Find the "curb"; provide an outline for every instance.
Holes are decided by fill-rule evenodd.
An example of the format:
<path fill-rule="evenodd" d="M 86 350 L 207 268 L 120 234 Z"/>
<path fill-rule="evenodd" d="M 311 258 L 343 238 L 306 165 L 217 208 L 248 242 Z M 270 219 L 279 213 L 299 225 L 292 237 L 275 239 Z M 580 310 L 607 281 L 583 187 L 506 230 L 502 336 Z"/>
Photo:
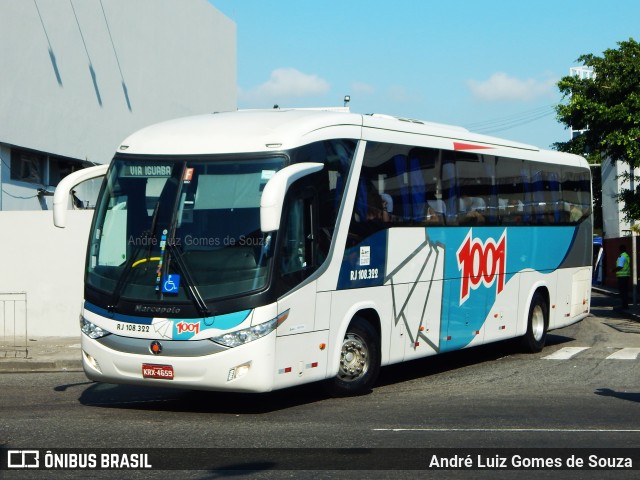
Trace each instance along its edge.
<path fill-rule="evenodd" d="M 627 318 L 635 321 L 640 322 L 640 311 L 636 312 L 629 310 L 622 310 L 614 307 L 613 311 L 618 314 Z M 604 295 L 614 297 L 618 295 L 618 292 L 610 289 L 604 288 L 598 286 L 592 285 L 592 291 Z M 635 307 L 638 308 L 638 306 Z"/>
<path fill-rule="evenodd" d="M 51 337 L 29 338 L 25 344 L 18 344 L 4 341 L 0 346 L 0 373 L 24 373 L 47 372 L 83 372 L 79 339 L 75 337 Z"/>
<path fill-rule="evenodd" d="M 0 373 L 19 373 L 60 372 L 82 372 L 83 370 L 80 360 L 41 361 L 25 359 L 20 360 L 12 360 L 8 361 L 4 360 L 0 361 Z"/>
<path fill-rule="evenodd" d="M 611 296 L 615 296 L 615 292 L 612 291 L 592 284 L 591 290 L 600 294 Z"/>

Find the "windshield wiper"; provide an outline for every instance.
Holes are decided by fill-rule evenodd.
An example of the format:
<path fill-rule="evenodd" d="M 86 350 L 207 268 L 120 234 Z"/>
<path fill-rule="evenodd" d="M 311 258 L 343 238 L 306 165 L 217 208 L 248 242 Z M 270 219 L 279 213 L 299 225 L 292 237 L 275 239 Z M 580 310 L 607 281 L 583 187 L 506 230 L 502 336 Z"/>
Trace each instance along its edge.
<path fill-rule="evenodd" d="M 160 200 L 158 200 L 154 208 L 150 229 L 146 236 L 148 246 L 147 250 L 146 259 L 145 271 L 147 270 L 151 255 L 151 251 L 153 246 L 153 242 L 148 240 L 156 239 L 155 232 L 157 224 L 158 213 L 160 204 Z"/>
<path fill-rule="evenodd" d="M 138 245 L 135 250 L 129 258 L 124 267 L 123 271 L 118 280 L 111 296 L 111 304 L 106 306 L 108 311 L 114 311 L 119 301 L 122 290 L 129 276 L 136 259 L 143 248 L 143 245 Z M 148 232 L 145 232 L 145 239 L 148 243 L 151 237 Z"/>
<path fill-rule="evenodd" d="M 146 256 L 145 272 L 147 270 L 153 244 L 153 240 L 155 236 L 155 231 L 160 203 L 158 199 L 154 208 L 151 225 L 149 230 L 146 230 L 142 233 L 144 240 L 134 251 L 125 264 L 124 269 L 117 282 L 111 297 L 111 304 L 106 307 L 110 311 L 115 310 L 120 298 L 122 290 L 130 274 L 133 265 L 142 249 L 144 244 L 147 244 L 148 248 Z"/>
<path fill-rule="evenodd" d="M 167 248 L 175 260 L 179 270 L 185 278 L 189 295 L 202 316 L 210 316 L 211 312 L 199 291 L 188 267 L 182 257 L 182 254 L 179 248 L 175 245 L 173 241 L 167 241 Z"/>

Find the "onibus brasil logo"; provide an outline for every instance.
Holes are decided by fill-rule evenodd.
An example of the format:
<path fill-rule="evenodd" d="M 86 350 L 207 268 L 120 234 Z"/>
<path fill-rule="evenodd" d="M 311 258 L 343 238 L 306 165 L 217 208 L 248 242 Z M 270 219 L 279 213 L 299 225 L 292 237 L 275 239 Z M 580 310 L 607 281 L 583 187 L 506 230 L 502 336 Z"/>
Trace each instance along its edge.
<path fill-rule="evenodd" d="M 478 238 L 472 238 L 473 233 L 471 228 L 457 252 L 458 268 L 462 274 L 460 294 L 460 306 L 469 298 L 471 290 L 476 290 L 481 284 L 488 288 L 497 282 L 496 296 L 504 289 L 505 275 L 507 242 L 505 229 L 497 243 L 492 237 L 483 242 Z"/>

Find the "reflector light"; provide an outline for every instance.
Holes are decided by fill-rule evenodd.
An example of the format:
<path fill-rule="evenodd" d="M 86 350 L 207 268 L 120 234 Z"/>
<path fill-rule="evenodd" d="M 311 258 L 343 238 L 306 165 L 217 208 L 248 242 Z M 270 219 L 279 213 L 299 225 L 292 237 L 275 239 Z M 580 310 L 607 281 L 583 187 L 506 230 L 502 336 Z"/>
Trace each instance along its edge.
<path fill-rule="evenodd" d="M 92 368 L 101 373 L 101 370 L 98 361 L 92 356 L 87 353 L 88 352 L 82 351 L 83 355 L 86 361 Z"/>
<path fill-rule="evenodd" d="M 231 381 L 237 379 L 238 379 L 247 374 L 251 366 L 251 361 L 246 363 L 242 364 L 232 368 L 228 371 L 227 381 Z"/>
<path fill-rule="evenodd" d="M 286 311 L 277 316 L 277 324 L 278 326 L 282 324 L 288 318 L 289 312 L 291 310 L 286 310 Z"/>

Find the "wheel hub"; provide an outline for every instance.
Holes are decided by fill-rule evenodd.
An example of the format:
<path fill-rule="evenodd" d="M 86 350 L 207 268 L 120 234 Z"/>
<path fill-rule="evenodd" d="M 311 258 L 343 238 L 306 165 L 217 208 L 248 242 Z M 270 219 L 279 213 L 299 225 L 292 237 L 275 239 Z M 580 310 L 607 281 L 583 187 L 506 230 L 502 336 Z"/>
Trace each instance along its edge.
<path fill-rule="evenodd" d="M 531 324 L 532 334 L 536 341 L 540 341 L 542 339 L 544 332 L 544 313 L 542 308 L 540 305 L 536 305 L 533 311 L 532 315 Z"/>
<path fill-rule="evenodd" d="M 354 381 L 361 377 L 367 372 L 369 365 L 369 358 L 367 346 L 363 340 L 358 336 L 354 334 L 347 334 L 343 342 L 338 377 L 345 381 Z"/>

